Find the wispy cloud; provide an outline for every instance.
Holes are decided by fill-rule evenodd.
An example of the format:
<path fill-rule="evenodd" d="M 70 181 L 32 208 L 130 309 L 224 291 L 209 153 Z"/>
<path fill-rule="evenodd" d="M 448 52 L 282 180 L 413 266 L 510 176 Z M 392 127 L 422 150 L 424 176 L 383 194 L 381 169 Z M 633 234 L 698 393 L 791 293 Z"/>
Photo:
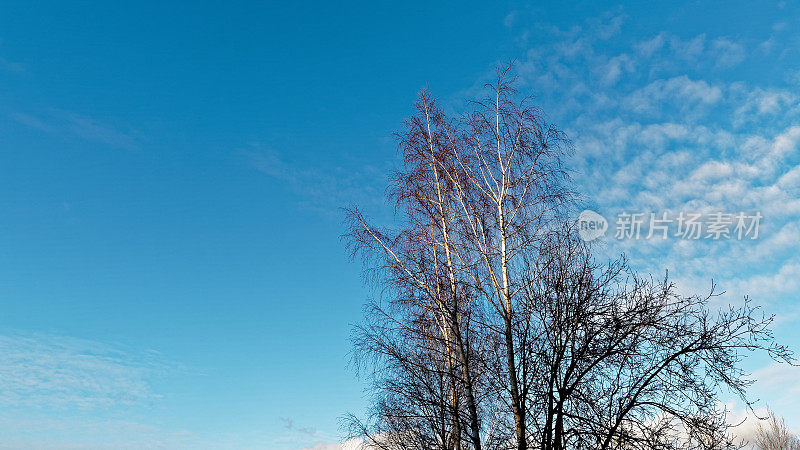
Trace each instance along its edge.
<path fill-rule="evenodd" d="M 367 448 L 362 440 L 358 439 L 350 439 L 343 442 L 322 442 L 309 446 L 305 447 L 301 450 L 361 450 Z"/>
<path fill-rule="evenodd" d="M 769 313 L 778 313 L 779 334 L 792 336 L 800 315 L 800 259 L 800 131 L 799 82 L 795 72 L 765 80 L 740 78 L 737 67 L 755 64 L 752 44 L 725 36 L 680 36 L 664 31 L 638 37 L 626 34 L 624 21 L 612 47 L 606 44 L 598 27 L 590 22 L 563 30 L 537 28 L 539 40 L 527 39 L 526 56 L 518 66 L 524 89 L 532 91 L 553 120 L 574 140 L 576 154 L 571 163 L 580 190 L 587 195 L 587 206 L 612 218 L 620 212 L 759 211 L 764 215 L 760 238 L 754 241 L 661 240 L 617 241 L 611 236 L 600 248 L 612 257 L 624 251 L 640 270 L 661 275 L 667 269 L 685 293 L 707 293 L 712 280 L 726 293 L 718 303 L 738 302 L 748 294 Z M 756 376 L 765 378 L 763 399 L 773 398 L 786 387 L 768 381 L 775 378 L 770 371 L 759 371 Z M 774 55 L 789 51 L 781 39 L 772 39 L 770 46 Z M 800 421 L 800 410 L 787 410 L 792 422 Z"/>
<path fill-rule="evenodd" d="M 349 441 L 341 442 L 339 438 L 332 434 L 324 432 L 314 427 L 301 424 L 292 418 L 280 417 L 279 420 L 283 426 L 283 433 L 277 436 L 273 436 L 269 441 L 272 447 L 282 447 L 291 446 L 292 448 L 307 449 L 320 449 L 355 450 L 358 446 L 352 446 L 356 442 L 360 443 L 360 440 L 354 439 Z"/>
<path fill-rule="evenodd" d="M 734 67 L 743 62 L 746 56 L 746 51 L 744 46 L 740 43 L 721 37 L 712 41 L 710 48 L 714 55 L 716 66 L 724 68 L 729 68 Z"/>
<path fill-rule="evenodd" d="M 71 112 L 56 110 L 50 110 L 34 114 L 25 112 L 10 113 L 11 118 L 21 124 L 45 133 L 57 136 L 75 138 L 106 145 L 111 147 L 131 150 L 139 147 L 138 141 L 131 133 L 123 131 L 113 126 L 87 116 Z"/>
<path fill-rule="evenodd" d="M 136 351 L 121 346 L 64 336 L 43 334 L 5 333 L 0 336 L 0 433 L 3 437 L 0 449 L 46 448 L 207 448 L 196 435 L 184 430 L 172 430 L 146 423 L 136 412 L 148 409 L 162 397 L 154 388 L 153 382 L 180 368 L 153 351 Z"/>
<path fill-rule="evenodd" d="M 296 425 L 294 419 L 281 417 L 280 420 L 284 423 L 285 429 L 291 431 L 295 431 L 303 435 L 313 436 L 319 431 L 313 427 L 308 427 L 300 426 Z"/>
<path fill-rule="evenodd" d="M 3 437 L 0 448 L 5 450 L 42 449 L 99 449 L 103 450 L 144 448 L 161 449 L 187 449 L 236 448 L 217 445 L 201 438 L 194 433 L 184 430 L 172 430 L 145 424 L 132 420 L 99 418 L 94 416 L 66 415 L 59 417 L 46 417 L 30 418 L 16 414 L 0 413 L 0 431 Z"/>
<path fill-rule="evenodd" d="M 132 354 L 110 346 L 79 339 L 41 334 L 37 335 L 0 335 L 0 405 L 7 407 L 34 407 L 43 409 L 88 408 L 100 408 L 145 402 L 157 398 L 147 379 L 166 370 L 167 366 L 155 353 Z"/>
<path fill-rule="evenodd" d="M 282 154 L 262 144 L 252 144 L 244 153 L 249 162 L 258 170 L 272 178 L 285 184 L 288 189 L 300 198 L 299 207 L 332 217 L 338 217 L 339 209 L 357 204 L 372 213 L 378 213 L 385 210 L 384 199 L 384 189 L 390 173 L 389 168 L 380 169 L 376 167 L 361 165 L 354 161 L 342 161 L 336 165 L 325 165 L 307 161 L 303 162 L 290 161 Z"/>

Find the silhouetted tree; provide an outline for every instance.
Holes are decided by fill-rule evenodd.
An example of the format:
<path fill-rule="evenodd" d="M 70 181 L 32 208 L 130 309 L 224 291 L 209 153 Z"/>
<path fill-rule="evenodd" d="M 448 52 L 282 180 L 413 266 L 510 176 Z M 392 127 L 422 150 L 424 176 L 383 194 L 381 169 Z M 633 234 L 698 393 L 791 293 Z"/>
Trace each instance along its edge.
<path fill-rule="evenodd" d="M 772 317 L 762 317 L 747 298 L 741 307 L 712 312 L 708 304 L 714 293 L 703 296 L 681 296 L 667 279 L 660 281 L 639 277 L 622 259 L 602 265 L 596 262 L 587 246 L 567 227 L 563 233 L 557 234 L 531 269 L 532 282 L 527 290 L 527 322 L 521 325 L 519 333 L 531 334 L 525 354 L 535 371 L 525 383 L 531 407 L 529 414 L 535 447 L 548 450 L 579 448 L 604 449 L 651 449 L 656 448 L 715 449 L 736 447 L 728 435 L 724 411 L 718 410 L 718 395 L 722 389 L 735 392 L 747 403 L 746 388 L 749 383 L 739 365 L 745 353 L 760 350 L 786 362 L 792 357 L 787 349 L 774 343 L 769 327 Z"/>
<path fill-rule="evenodd" d="M 355 361 L 371 375 L 374 400 L 369 420 L 351 419 L 352 430 L 379 448 L 504 449 L 703 449 L 732 447 L 723 412 L 715 408 L 720 388 L 733 391 L 746 401 L 747 380 L 739 366 L 744 353 L 763 350 L 779 361 L 791 361 L 791 352 L 774 342 L 769 328 L 772 318 L 760 316 L 750 302 L 715 314 L 708 306 L 713 295 L 682 297 L 668 280 L 656 281 L 636 275 L 623 260 L 598 264 L 587 244 L 578 239 L 568 217 L 575 200 L 561 162 L 570 146 L 563 134 L 545 122 L 542 113 L 525 99 L 517 101 L 507 70 L 499 73 L 488 100 L 469 103 L 468 112 L 450 120 L 425 91 L 419 97 L 416 114 L 407 120 L 399 139 L 404 163 L 389 191 L 401 220 L 398 230 L 382 230 L 372 225 L 357 208 L 347 210 L 349 242 L 354 255 L 360 255 L 381 295 L 367 307 L 366 321 L 355 329 Z"/>

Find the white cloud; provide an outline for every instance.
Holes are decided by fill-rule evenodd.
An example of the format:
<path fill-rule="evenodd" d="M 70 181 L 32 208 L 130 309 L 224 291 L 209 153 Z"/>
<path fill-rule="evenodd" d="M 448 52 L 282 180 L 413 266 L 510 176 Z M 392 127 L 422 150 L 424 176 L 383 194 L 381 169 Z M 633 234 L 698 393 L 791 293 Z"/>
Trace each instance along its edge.
<path fill-rule="evenodd" d="M 771 156 L 778 158 L 784 157 L 788 154 L 797 150 L 798 144 L 800 141 L 800 126 L 794 125 L 796 126 L 792 126 L 775 138 L 771 148 Z"/>
<path fill-rule="evenodd" d="M 634 45 L 634 47 L 638 53 L 646 58 L 650 58 L 653 54 L 662 49 L 667 40 L 666 33 L 660 33 L 654 37 L 640 42 Z"/>
<path fill-rule="evenodd" d="M 716 59 L 716 66 L 723 68 L 730 68 L 742 63 L 745 59 L 745 51 L 744 46 L 725 38 L 717 38 L 712 42 L 711 47 L 712 51 L 715 55 Z"/>
<path fill-rule="evenodd" d="M 622 28 L 625 18 L 623 15 L 614 15 L 607 18 L 607 20 L 599 22 L 596 27 L 596 33 L 599 38 L 603 40 L 606 40 L 619 34 Z"/>
<path fill-rule="evenodd" d="M 318 443 L 314 445 L 302 448 L 302 450 L 361 450 L 366 448 L 364 444 L 363 440 L 354 438 L 338 443 Z"/>
<path fill-rule="evenodd" d="M 777 272 L 752 276 L 734 284 L 733 288 L 739 292 L 748 292 L 756 298 L 763 298 L 767 296 L 773 297 L 796 292 L 800 289 L 800 261 L 791 261 L 781 266 Z"/>
<path fill-rule="evenodd" d="M 600 77 L 602 85 L 613 85 L 618 81 L 624 72 L 632 72 L 634 69 L 633 59 L 624 54 L 623 55 L 619 55 L 612 58 L 605 64 L 598 67 L 598 74 Z"/>
<path fill-rule="evenodd" d="M 796 103 L 797 97 L 793 92 L 785 89 L 765 89 L 758 87 L 750 90 L 744 88 L 746 97 L 743 101 L 743 104 L 736 109 L 736 124 L 739 125 L 757 120 L 762 116 L 766 116 L 778 114 L 784 112 L 788 107 L 792 106 Z"/>
<path fill-rule="evenodd" d="M 712 105 L 722 100 L 722 91 L 719 87 L 714 86 L 703 80 L 695 81 L 684 75 L 664 80 L 657 80 L 633 92 L 625 98 L 624 103 L 628 109 L 638 113 L 656 112 L 665 106 L 666 101 L 673 105 L 676 99 L 685 103 L 682 107 L 700 104 Z"/>
<path fill-rule="evenodd" d="M 729 163 L 711 160 L 703 164 L 694 171 L 690 176 L 690 178 L 701 179 L 707 182 L 721 179 L 729 176 L 733 174 L 733 166 Z"/>
<path fill-rule="evenodd" d="M 783 189 L 795 189 L 800 188 L 800 166 L 795 166 L 781 176 L 778 180 L 778 185 Z"/>
<path fill-rule="evenodd" d="M 732 301 L 749 293 L 758 301 L 778 302 L 780 297 L 796 295 L 800 287 L 793 279 L 797 274 L 797 262 L 792 257 L 800 248 L 800 172 L 795 165 L 800 159 L 797 150 L 800 140 L 796 86 L 774 86 L 752 81 L 726 81 L 714 74 L 747 61 L 746 46 L 729 38 L 701 35 L 687 39 L 663 32 L 633 43 L 625 50 L 624 35 L 617 40 L 612 54 L 599 37 L 584 30 L 580 33 L 562 33 L 562 41 L 531 49 L 525 76 L 537 93 L 546 92 L 545 107 L 574 139 L 577 154 L 571 164 L 578 170 L 581 189 L 598 208 L 613 215 L 621 211 L 686 211 L 761 212 L 764 216 L 758 241 L 683 241 L 677 239 L 658 245 L 647 242 L 608 242 L 610 256 L 624 249 L 641 269 L 660 274 L 667 266 L 683 286 L 705 292 L 713 277 Z M 583 67 L 576 58 L 577 54 L 585 59 Z"/>
<path fill-rule="evenodd" d="M 800 386 L 797 382 L 800 378 L 800 367 L 775 362 L 756 371 L 751 374 L 751 378 L 755 379 L 759 388 L 781 393 L 786 396 L 796 398 L 800 397 Z"/>
<path fill-rule="evenodd" d="M 669 44 L 673 57 L 680 59 L 693 61 L 699 58 L 703 53 L 706 47 L 706 37 L 704 33 L 688 40 L 683 40 L 676 36 L 671 36 L 669 40 Z"/>

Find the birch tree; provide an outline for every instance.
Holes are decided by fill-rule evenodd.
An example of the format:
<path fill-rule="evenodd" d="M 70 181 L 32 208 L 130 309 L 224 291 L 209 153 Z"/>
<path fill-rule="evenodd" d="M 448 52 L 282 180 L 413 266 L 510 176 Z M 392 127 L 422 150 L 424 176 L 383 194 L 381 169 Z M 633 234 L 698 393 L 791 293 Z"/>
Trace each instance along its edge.
<path fill-rule="evenodd" d="M 789 431 L 783 419 L 776 416 L 771 411 L 769 416 L 764 422 L 760 423 L 753 440 L 753 446 L 755 450 L 800 450 L 800 438 Z"/>
<path fill-rule="evenodd" d="M 417 104 L 417 114 L 406 121 L 406 130 L 399 137 L 404 160 L 404 170 L 397 173 L 390 193 L 399 211 L 403 211 L 406 219 L 404 228 L 393 235 L 373 227 L 357 209 L 348 210 L 349 235 L 354 253 L 363 255 L 376 264 L 372 267 L 385 285 L 388 299 L 386 306 L 374 302 L 372 309 L 376 316 L 390 317 L 391 326 L 377 332 L 373 329 L 359 328 L 357 338 L 361 342 L 384 342 L 397 336 L 404 346 L 413 343 L 442 358 L 444 366 L 430 369 L 446 378 L 449 389 L 449 407 L 440 411 L 444 416 L 439 420 L 450 427 L 438 441 L 445 448 L 459 449 L 465 440 L 475 449 L 482 449 L 479 407 L 475 386 L 478 382 L 480 364 L 474 360 L 478 353 L 472 344 L 478 343 L 475 316 L 480 305 L 474 302 L 474 285 L 465 272 L 458 247 L 463 239 L 459 235 L 460 213 L 453 201 L 454 184 L 452 162 L 454 129 L 426 92 L 422 93 Z M 398 354 L 380 349 L 377 353 L 397 363 L 401 358 Z M 395 372 L 391 375 L 401 378 L 415 378 L 411 372 Z M 434 324 L 433 328 L 422 330 L 417 325 L 424 322 Z M 384 412 L 391 415 L 408 413 L 385 408 Z"/>

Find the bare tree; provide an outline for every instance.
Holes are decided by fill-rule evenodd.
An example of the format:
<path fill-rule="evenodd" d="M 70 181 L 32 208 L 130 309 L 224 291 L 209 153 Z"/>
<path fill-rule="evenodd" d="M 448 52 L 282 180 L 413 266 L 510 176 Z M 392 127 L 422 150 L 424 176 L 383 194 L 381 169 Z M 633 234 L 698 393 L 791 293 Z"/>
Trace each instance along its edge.
<path fill-rule="evenodd" d="M 504 72 L 500 72 L 491 99 L 474 103 L 473 111 L 456 121 L 448 121 L 424 92 L 417 105 L 418 114 L 406 122 L 406 131 L 399 136 L 406 168 L 397 175 L 392 194 L 399 208 L 406 214 L 408 226 L 391 238 L 372 227 L 357 210 L 349 211 L 351 241 L 357 250 L 367 249 L 385 258 L 380 267 L 390 275 L 389 284 L 423 291 L 441 319 L 441 331 L 453 361 L 452 368 L 463 388 L 469 440 L 474 448 L 480 449 L 482 425 L 473 380 L 476 364 L 470 364 L 468 348 L 459 324 L 465 317 L 470 322 L 472 312 L 488 307 L 496 313 L 486 324 L 499 326 L 502 348 L 496 348 L 505 360 L 503 365 L 492 364 L 495 389 L 491 403 L 508 406 L 514 419 L 515 441 L 521 449 L 527 447 L 526 396 L 519 384 L 519 379 L 529 368 L 518 363 L 518 353 L 525 343 L 514 341 L 515 306 L 524 286 L 522 255 L 532 253 L 570 194 L 561 187 L 565 175 L 559 157 L 566 146 L 562 133 L 544 123 L 539 110 L 529 105 L 527 100 L 517 103 L 512 100 L 511 78 Z M 490 430 L 501 430 L 505 424 L 496 421 Z M 487 442 L 498 441 L 492 433 Z M 427 259 L 423 270 L 420 258 Z M 452 426 L 458 432 L 458 422 Z"/>
<path fill-rule="evenodd" d="M 452 176 L 456 189 L 456 202 L 462 210 L 465 245 L 462 258 L 466 261 L 476 288 L 500 320 L 504 362 L 496 382 L 507 391 L 505 396 L 513 416 L 516 447 L 520 450 L 528 447 L 527 412 L 527 388 L 519 380 L 526 377 L 532 368 L 520 356 L 527 346 L 524 335 L 514 335 L 521 295 L 532 279 L 526 277 L 524 257 L 540 253 L 537 248 L 551 230 L 552 225 L 563 220 L 561 214 L 572 198 L 571 192 L 565 188 L 566 174 L 561 165 L 561 157 L 570 146 L 562 133 L 546 123 L 540 110 L 530 105 L 530 98 L 514 101 L 513 79 L 506 70 L 498 73 L 496 84 L 487 86 L 493 94 L 485 100 L 472 103 L 476 107 L 465 116 L 463 140 L 453 143 L 454 172 Z"/>
<path fill-rule="evenodd" d="M 389 298 L 388 309 L 377 302 L 372 305 L 374 316 L 389 318 L 390 325 L 377 331 L 373 328 L 358 328 L 357 343 L 380 343 L 378 353 L 401 365 L 408 354 L 384 351 L 388 341 L 396 337 L 405 349 L 411 343 L 425 349 L 427 358 L 419 358 L 415 351 L 413 365 L 419 370 L 419 361 L 442 361 L 436 366 L 428 369 L 445 378 L 449 387 L 449 406 L 440 410 L 439 422 L 446 424 L 447 429 L 438 440 L 445 448 L 461 448 L 462 440 L 468 441 L 474 449 L 481 449 L 481 429 L 475 385 L 478 381 L 480 365 L 472 360 L 478 354 L 472 346 L 481 340 L 471 337 L 476 333 L 474 317 L 479 306 L 474 303 L 474 284 L 469 280 L 457 255 L 458 233 L 454 228 L 459 221 L 457 209 L 453 202 L 454 183 L 452 177 L 451 138 L 455 131 L 427 94 L 423 92 L 417 104 L 418 114 L 406 120 L 406 132 L 399 136 L 405 164 L 405 169 L 396 175 L 390 194 L 406 217 L 406 227 L 392 235 L 370 225 L 359 211 L 349 209 L 350 239 L 354 252 L 371 259 Z M 387 384 L 389 378 L 422 382 L 409 370 L 396 370 L 382 381 Z M 398 415 L 398 410 L 383 408 L 384 417 Z M 357 345 L 357 348 L 367 348 L 375 354 L 376 346 Z M 404 320 L 398 320 L 394 314 L 402 316 Z"/>
<path fill-rule="evenodd" d="M 638 277 L 622 259 L 605 264 L 596 263 L 588 247 L 576 238 L 573 229 L 566 227 L 564 232 L 555 236 L 531 270 L 534 281 L 526 291 L 528 302 L 528 322 L 523 325 L 525 332 L 533 335 L 525 354 L 537 370 L 527 382 L 531 399 L 531 426 L 537 433 L 538 449 L 590 448 L 595 449 L 709 448 L 736 448 L 728 433 L 724 412 L 717 409 L 719 392 L 724 389 L 738 395 L 747 403 L 746 388 L 750 384 L 740 366 L 741 359 L 747 352 L 764 351 L 780 361 L 791 361 L 791 354 L 785 347 L 775 344 L 769 329 L 773 318 L 762 316 L 748 299 L 742 307 L 712 313 L 708 304 L 715 294 L 688 297 L 677 294 L 673 283 Z"/>
<path fill-rule="evenodd" d="M 371 370 L 374 401 L 371 422 L 351 421 L 355 432 L 367 437 L 377 448 L 507 449 L 615 449 L 732 448 L 723 413 L 715 408 L 720 389 L 731 390 L 745 400 L 748 382 L 739 366 L 744 353 L 763 350 L 779 361 L 791 361 L 790 350 L 775 343 L 770 332 L 771 317 L 760 316 L 751 303 L 712 314 L 708 303 L 716 295 L 681 297 L 668 280 L 657 281 L 635 274 L 623 259 L 603 264 L 596 262 L 589 247 L 577 238 L 569 217 L 574 200 L 561 159 L 571 147 L 562 133 L 546 123 L 541 112 L 524 99 L 517 102 L 508 71 L 501 71 L 486 101 L 471 102 L 468 113 L 450 120 L 425 91 L 419 97 L 416 114 L 406 121 L 403 132 L 398 135 L 404 163 L 389 191 L 402 220 L 398 231 L 379 230 L 356 208 L 348 210 L 349 239 L 354 255 L 360 255 L 381 295 L 368 308 L 367 320 L 354 333 L 356 361 Z"/>
<path fill-rule="evenodd" d="M 762 423 L 758 426 L 753 442 L 755 450 L 800 450 L 800 438 L 790 432 L 787 428 L 783 419 L 776 416 L 771 411 L 769 417 L 766 421 L 766 424 Z"/>

